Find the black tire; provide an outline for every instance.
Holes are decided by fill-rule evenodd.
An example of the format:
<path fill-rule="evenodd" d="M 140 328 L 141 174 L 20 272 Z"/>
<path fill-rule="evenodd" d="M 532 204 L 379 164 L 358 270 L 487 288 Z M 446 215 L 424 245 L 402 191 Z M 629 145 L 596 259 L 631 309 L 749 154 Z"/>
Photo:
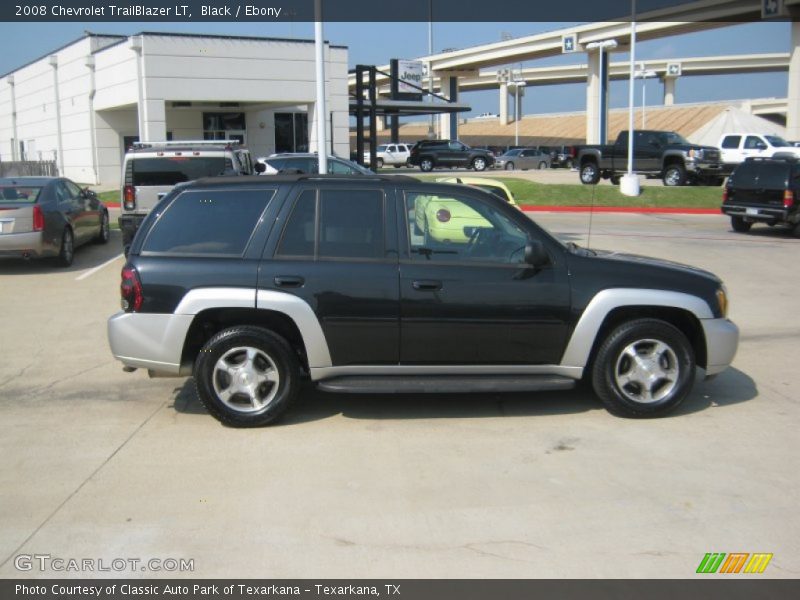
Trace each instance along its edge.
<path fill-rule="evenodd" d="M 396 169 L 398 169 L 403 165 L 399 164 L 395 164 L 392 166 Z"/>
<path fill-rule="evenodd" d="M 731 216 L 731 226 L 734 231 L 740 233 L 745 233 L 749 231 L 752 226 L 752 222 L 746 222 L 743 217 L 735 216 Z"/>
<path fill-rule="evenodd" d="M 383 168 L 384 164 L 384 160 L 380 157 L 376 159 L 376 164 L 377 168 Z"/>
<path fill-rule="evenodd" d="M 62 267 L 68 267 L 72 265 L 74 258 L 74 236 L 71 228 L 68 226 L 63 229 L 59 253 L 56 260 L 58 265 Z"/>
<path fill-rule="evenodd" d="M 678 407 L 689 393 L 694 381 L 696 367 L 694 351 L 686 336 L 673 325 L 657 319 L 637 319 L 619 325 L 605 338 L 597 352 L 593 363 L 591 376 L 594 390 L 609 412 L 624 417 L 651 417 L 664 415 Z M 634 357 L 641 357 L 644 366 L 640 369 L 650 378 L 654 378 L 660 370 L 662 377 L 642 385 L 635 377 L 644 377 L 637 365 L 639 359 Z M 665 348 L 662 354 L 658 352 L 658 348 Z M 652 354 L 646 354 L 649 348 Z M 669 380 L 670 374 L 675 380 Z"/>
<path fill-rule="evenodd" d="M 100 231 L 93 241 L 98 244 L 107 244 L 110 238 L 110 234 L 109 217 L 107 212 L 103 211 L 101 218 L 101 222 Z"/>
<path fill-rule="evenodd" d="M 194 366 L 194 379 L 199 398 L 209 413 L 225 425 L 236 427 L 259 427 L 275 421 L 288 409 L 298 394 L 300 383 L 300 367 L 297 356 L 285 339 L 266 329 L 248 326 L 236 326 L 219 332 L 206 342 L 199 354 Z M 258 377 L 253 371 L 262 370 L 264 375 L 276 371 L 278 382 L 264 381 L 250 391 L 263 399 L 263 406 L 256 406 L 244 392 L 234 391 L 226 402 L 217 391 L 226 383 L 223 379 L 228 378 L 227 385 L 221 392 L 235 388 L 233 378 L 220 368 L 220 363 L 229 364 L 223 357 L 230 356 L 234 361 L 243 351 L 245 358 L 241 364 L 235 364 L 230 368 L 243 370 L 243 379 L 236 382 L 243 383 Z M 250 357 L 246 351 L 239 348 L 254 349 L 254 357 Z M 248 359 L 253 368 L 247 372 Z"/>
<path fill-rule="evenodd" d="M 548 168 L 547 163 L 543 161 L 541 161 L 538 165 L 538 169 L 540 170 L 544 170 Z"/>
<path fill-rule="evenodd" d="M 792 235 L 796 238 L 800 238 L 800 223 L 799 223 L 793 227 L 792 231 Z"/>
<path fill-rule="evenodd" d="M 487 166 L 488 166 L 487 161 L 485 158 L 478 156 L 473 159 L 471 166 L 475 171 L 482 171 L 486 170 Z"/>
<path fill-rule="evenodd" d="M 574 166 L 574 163 L 572 159 L 567 159 L 564 164 L 565 168 L 569 170 L 572 170 Z"/>
<path fill-rule="evenodd" d="M 600 171 L 596 163 L 592 161 L 587 161 L 581 165 L 579 176 L 582 184 L 593 185 L 599 182 L 601 175 Z"/>
<path fill-rule="evenodd" d="M 673 187 L 682 186 L 686 184 L 687 180 L 687 176 L 685 168 L 682 163 L 671 163 L 665 167 L 662 178 L 664 186 Z"/>
<path fill-rule="evenodd" d="M 424 172 L 429 172 L 433 170 L 434 166 L 433 159 L 426 157 L 421 159 L 420 160 L 419 169 Z"/>
<path fill-rule="evenodd" d="M 616 175 L 612 175 L 610 178 L 610 182 L 614 185 L 616 186 L 620 184 L 620 177 Z"/>
<path fill-rule="evenodd" d="M 513 162 L 509 162 L 504 166 L 505 170 L 514 170 L 515 168 L 515 166 Z"/>

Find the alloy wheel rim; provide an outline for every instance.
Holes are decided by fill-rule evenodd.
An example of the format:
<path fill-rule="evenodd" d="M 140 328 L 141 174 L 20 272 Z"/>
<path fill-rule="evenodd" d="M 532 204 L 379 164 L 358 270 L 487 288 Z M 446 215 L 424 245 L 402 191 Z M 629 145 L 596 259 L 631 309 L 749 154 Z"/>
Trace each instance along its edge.
<path fill-rule="evenodd" d="M 581 172 L 581 179 L 585 182 L 591 182 L 595 175 L 595 171 L 593 166 L 588 166 L 583 168 Z"/>
<path fill-rule="evenodd" d="M 275 399 L 280 385 L 280 374 L 276 365 L 272 358 L 262 350 L 248 346 L 234 347 L 225 353 L 216 361 L 212 374 L 212 385 L 219 400 L 228 408 L 241 413 L 251 413 L 263 410 Z"/>
<path fill-rule="evenodd" d="M 651 339 L 642 339 L 629 344 L 621 351 L 614 368 L 614 377 L 617 387 L 626 398 L 636 403 L 649 404 L 663 401 L 671 395 L 677 387 L 680 369 L 676 353 L 670 346 L 661 340 Z"/>

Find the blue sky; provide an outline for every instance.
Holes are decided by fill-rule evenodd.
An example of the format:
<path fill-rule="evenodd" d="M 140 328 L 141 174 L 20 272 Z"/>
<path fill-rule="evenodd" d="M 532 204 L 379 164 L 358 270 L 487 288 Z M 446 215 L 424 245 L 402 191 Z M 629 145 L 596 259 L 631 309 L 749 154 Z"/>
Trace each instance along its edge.
<path fill-rule="evenodd" d="M 313 23 L 5 23 L 0 24 L 0 73 L 6 73 L 82 35 L 86 29 L 99 33 L 131 34 L 142 30 L 243 35 L 313 38 Z M 777 52 L 787 52 L 790 45 L 790 28 L 788 23 L 765 22 L 739 25 L 641 43 L 637 47 L 637 57 L 641 59 Z M 327 23 L 324 36 L 334 44 L 348 45 L 350 64 L 385 64 L 391 58 L 414 58 L 428 53 L 428 23 Z M 787 89 L 787 73 L 685 77 L 677 81 L 676 98 L 679 103 L 759 97 L 785 97 Z M 434 23 L 434 51 L 499 41 L 504 33 L 519 37 L 572 25 L 568 23 Z M 585 110 L 585 87 L 581 84 L 528 88 L 523 104 L 524 114 Z M 497 111 L 497 92 L 464 93 L 461 100 L 472 105 L 474 114 Z M 613 82 L 611 86 L 611 107 L 627 106 L 627 82 Z M 567 55 L 528 63 L 524 66 L 540 66 L 582 62 L 582 55 Z M 657 79 L 646 82 L 648 105 L 661 103 L 662 86 Z M 626 53 L 615 53 L 613 60 L 626 60 Z M 641 95 L 641 82 L 637 82 L 637 103 Z"/>

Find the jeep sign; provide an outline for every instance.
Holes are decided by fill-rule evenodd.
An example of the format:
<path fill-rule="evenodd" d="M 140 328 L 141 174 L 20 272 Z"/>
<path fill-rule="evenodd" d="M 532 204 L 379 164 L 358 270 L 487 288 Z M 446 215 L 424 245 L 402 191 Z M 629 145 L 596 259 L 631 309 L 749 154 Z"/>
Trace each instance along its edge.
<path fill-rule="evenodd" d="M 402 94 L 410 94 L 419 95 L 423 86 L 423 65 L 422 61 L 403 60 L 398 60 L 398 92 Z"/>

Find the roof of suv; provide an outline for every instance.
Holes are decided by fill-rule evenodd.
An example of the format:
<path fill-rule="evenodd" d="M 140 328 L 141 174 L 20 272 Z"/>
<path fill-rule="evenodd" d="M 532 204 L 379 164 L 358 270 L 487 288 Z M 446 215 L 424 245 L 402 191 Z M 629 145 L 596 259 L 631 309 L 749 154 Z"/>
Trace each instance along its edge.
<path fill-rule="evenodd" d="M 314 181 L 325 180 L 359 182 L 359 183 L 380 181 L 389 182 L 403 181 L 407 182 L 426 183 L 407 175 L 366 175 L 332 174 L 323 175 L 315 174 L 277 174 L 269 177 L 257 176 L 221 176 L 202 178 L 185 184 L 182 189 L 204 186 L 229 186 L 234 185 L 239 186 L 256 184 L 266 187 L 270 187 L 277 183 L 295 183 L 299 181 Z"/>
<path fill-rule="evenodd" d="M 180 151 L 191 151 L 195 152 L 210 151 L 218 152 L 231 150 L 245 150 L 246 147 L 235 142 L 226 140 L 213 143 L 198 141 L 172 142 L 167 143 L 157 142 L 135 143 L 127 152 L 128 154 L 147 153 L 167 151 L 171 152 Z"/>

